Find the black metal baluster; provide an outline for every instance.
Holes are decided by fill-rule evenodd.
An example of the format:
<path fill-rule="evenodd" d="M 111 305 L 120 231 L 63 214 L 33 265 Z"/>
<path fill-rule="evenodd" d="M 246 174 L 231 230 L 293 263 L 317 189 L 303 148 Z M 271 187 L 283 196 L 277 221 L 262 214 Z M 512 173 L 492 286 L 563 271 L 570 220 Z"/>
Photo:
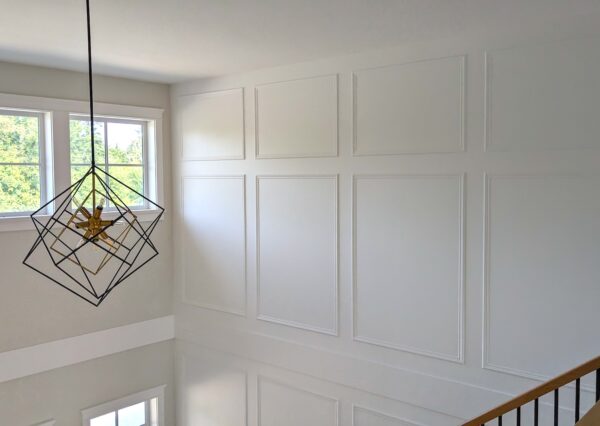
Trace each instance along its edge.
<path fill-rule="evenodd" d="M 539 400 L 540 399 L 536 398 L 534 404 L 534 426 L 538 426 L 539 420 Z"/>
<path fill-rule="evenodd" d="M 502 415 L 498 417 L 498 426 L 502 426 Z"/>
<path fill-rule="evenodd" d="M 596 401 L 597 403 L 600 399 L 600 369 L 596 370 Z"/>
<path fill-rule="evenodd" d="M 554 426 L 558 426 L 559 412 L 559 389 L 554 390 Z"/>
<path fill-rule="evenodd" d="M 521 424 L 521 407 L 519 407 L 518 406 L 516 416 L 517 414 L 516 421 L 516 426 L 520 426 Z"/>
<path fill-rule="evenodd" d="M 576 390 L 575 411 L 575 420 L 576 424 L 579 420 L 580 416 L 580 389 L 581 379 L 579 378 L 577 379 L 576 380 Z"/>

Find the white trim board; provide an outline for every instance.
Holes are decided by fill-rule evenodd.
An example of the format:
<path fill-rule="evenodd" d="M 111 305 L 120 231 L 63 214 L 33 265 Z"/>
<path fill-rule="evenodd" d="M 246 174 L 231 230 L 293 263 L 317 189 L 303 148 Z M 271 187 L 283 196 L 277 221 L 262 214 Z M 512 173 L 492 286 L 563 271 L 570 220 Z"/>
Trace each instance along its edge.
<path fill-rule="evenodd" d="M 0 353 L 0 383 L 28 376 L 129 350 L 155 343 L 175 339 L 174 315 L 158 318 L 59 340 Z"/>

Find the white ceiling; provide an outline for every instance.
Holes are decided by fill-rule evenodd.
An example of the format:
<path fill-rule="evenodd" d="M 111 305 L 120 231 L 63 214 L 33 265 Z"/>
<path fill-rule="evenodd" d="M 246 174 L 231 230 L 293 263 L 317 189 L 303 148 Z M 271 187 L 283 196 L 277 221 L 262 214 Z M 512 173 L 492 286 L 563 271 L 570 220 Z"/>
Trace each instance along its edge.
<path fill-rule="evenodd" d="M 166 82 L 173 82 L 213 75 L 226 74 L 397 45 L 408 42 L 458 36 L 468 32 L 483 32 L 507 26 L 525 25 L 572 16 L 600 13 L 600 0 L 173 0 L 92 0 L 93 36 L 95 71 L 103 74 Z M 0 0 L 0 60 L 79 70 L 85 69 L 85 0 Z"/>

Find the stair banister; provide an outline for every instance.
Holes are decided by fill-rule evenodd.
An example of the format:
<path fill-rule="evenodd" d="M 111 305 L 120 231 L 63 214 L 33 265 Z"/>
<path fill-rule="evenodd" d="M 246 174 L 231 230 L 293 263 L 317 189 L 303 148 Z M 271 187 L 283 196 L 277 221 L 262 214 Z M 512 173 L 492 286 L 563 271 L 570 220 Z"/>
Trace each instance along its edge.
<path fill-rule="evenodd" d="M 581 378 L 586 375 L 596 371 L 596 385 L 595 400 L 597 403 L 600 399 L 600 356 L 599 356 L 540 385 L 498 406 L 475 418 L 463 424 L 462 426 L 481 426 L 496 419 L 500 425 L 502 416 L 516 409 L 520 415 L 520 407 L 533 401 L 535 403 L 534 416 L 534 425 L 538 426 L 539 406 L 539 398 L 551 392 L 554 392 L 554 424 L 558 426 L 558 418 L 559 412 L 558 408 L 559 389 L 575 380 L 576 393 L 574 425 L 579 421 L 580 413 L 579 407 Z M 519 425 L 521 416 L 517 415 L 517 425 Z"/>

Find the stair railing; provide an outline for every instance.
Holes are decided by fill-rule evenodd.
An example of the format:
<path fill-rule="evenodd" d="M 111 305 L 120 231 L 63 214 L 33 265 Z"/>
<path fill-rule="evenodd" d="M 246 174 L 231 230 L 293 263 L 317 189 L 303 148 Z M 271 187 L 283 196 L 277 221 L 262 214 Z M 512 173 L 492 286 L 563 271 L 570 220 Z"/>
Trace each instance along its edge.
<path fill-rule="evenodd" d="M 463 424 L 462 426 L 485 426 L 486 423 L 496 420 L 498 426 L 502 426 L 502 417 L 516 409 L 516 426 L 521 426 L 521 407 L 531 402 L 534 402 L 534 426 L 539 426 L 539 399 L 544 396 L 552 392 L 554 393 L 554 425 L 559 426 L 559 389 L 575 381 L 575 409 L 574 424 L 578 422 L 580 418 L 581 384 L 581 378 L 591 373 L 595 372 L 595 398 L 596 404 L 600 399 L 600 356 L 581 365 L 510 400 Z"/>

